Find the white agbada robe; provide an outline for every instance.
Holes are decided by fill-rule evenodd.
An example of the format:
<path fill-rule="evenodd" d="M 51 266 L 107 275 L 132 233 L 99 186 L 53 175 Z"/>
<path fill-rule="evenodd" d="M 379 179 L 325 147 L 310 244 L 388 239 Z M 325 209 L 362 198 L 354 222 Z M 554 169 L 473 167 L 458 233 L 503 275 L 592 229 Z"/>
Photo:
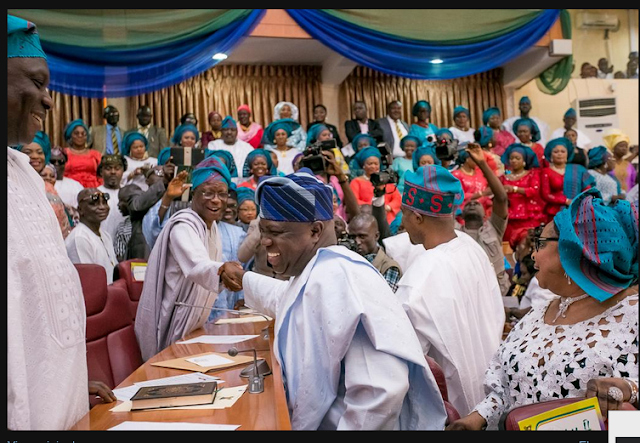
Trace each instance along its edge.
<path fill-rule="evenodd" d="M 96 235 L 89 227 L 80 222 L 71 232 L 65 240 L 65 244 L 68 256 L 72 263 L 77 264 L 96 264 L 105 268 L 107 280 L 107 284 L 113 283 L 113 273 L 118 261 L 114 249 L 112 237 L 100 227 L 100 236 Z"/>
<path fill-rule="evenodd" d="M 473 127 L 466 131 L 463 131 L 454 126 L 453 126 L 448 129 L 453 133 L 455 139 L 460 143 L 466 142 L 467 143 L 471 143 L 475 142 L 474 134 L 475 130 Z"/>
<path fill-rule="evenodd" d="M 125 220 L 125 216 L 120 211 L 118 207 L 119 199 L 118 195 L 120 189 L 115 189 L 107 188 L 103 185 L 100 185 L 97 189 L 104 193 L 108 193 L 110 197 L 108 203 L 109 209 L 109 214 L 105 220 L 101 224 L 101 230 L 107 232 L 112 239 L 115 238 L 117 227 Z"/>
<path fill-rule="evenodd" d="M 147 360 L 171 344 L 205 324 L 220 290 L 218 270 L 223 264 L 221 236 L 215 222 L 209 230 L 203 220 L 191 209 L 185 209 L 178 212 L 169 219 L 157 240 L 149 258 L 145 281 L 136 316 L 135 329 L 143 360 Z M 209 307 L 207 309 L 175 306 L 175 302 L 182 302 L 192 305 Z"/>
<path fill-rule="evenodd" d="M 230 152 L 234 159 L 238 173 L 238 177 L 240 178 L 244 177 L 243 172 L 243 167 L 247 156 L 255 149 L 251 145 L 239 139 L 232 145 L 227 145 L 221 138 L 208 143 L 207 150 L 222 150 Z"/>
<path fill-rule="evenodd" d="M 89 411 L 85 332 L 86 314 L 80 281 L 76 270 L 68 258 L 58 222 L 44 192 L 44 182 L 30 165 L 28 156 L 8 147 L 7 154 L 7 332 L 7 427 L 14 430 L 61 430 L 70 428 Z"/>
<path fill-rule="evenodd" d="M 408 233 L 404 232 L 394 236 L 388 237 L 383 240 L 383 244 L 385 247 L 386 254 L 400 265 L 401 269 L 407 269 L 414 260 L 414 258 L 423 252 L 424 248 L 420 245 L 413 245 L 410 240 Z"/>
<path fill-rule="evenodd" d="M 64 176 L 62 180 L 56 180 L 54 187 L 58 193 L 64 204 L 72 207 L 77 209 L 77 196 L 84 188 L 80 183 L 72 179 Z"/>
<path fill-rule="evenodd" d="M 501 294 L 495 272 L 485 252 L 471 237 L 461 231 L 455 231 L 458 237 L 433 249 L 425 250 L 414 259 L 400 280 L 396 295 L 403 305 L 416 331 L 424 353 L 434 358 L 442 368 L 445 375 L 450 401 L 463 418 L 485 397 L 483 386 L 484 376 L 491 359 L 500 345 L 505 321 L 505 316 Z"/>
<path fill-rule="evenodd" d="M 157 166 L 157 158 L 149 157 L 147 159 L 141 160 L 134 159 L 129 156 L 125 156 L 127 163 L 127 168 L 123 175 L 121 183 L 121 187 L 132 184 L 134 184 L 141 188 L 143 191 L 147 191 L 149 187 L 146 182 L 145 175 L 141 174 L 131 177 L 131 174 L 138 168 L 151 168 Z"/>
<path fill-rule="evenodd" d="M 443 402 L 433 376 L 427 366 L 411 324 L 381 274 L 361 256 L 341 246 L 320 249 L 299 276 L 284 282 L 252 272 L 245 273 L 243 284 L 246 304 L 276 319 L 274 353 L 283 370 L 293 430 L 338 429 L 443 429 L 446 417 Z"/>

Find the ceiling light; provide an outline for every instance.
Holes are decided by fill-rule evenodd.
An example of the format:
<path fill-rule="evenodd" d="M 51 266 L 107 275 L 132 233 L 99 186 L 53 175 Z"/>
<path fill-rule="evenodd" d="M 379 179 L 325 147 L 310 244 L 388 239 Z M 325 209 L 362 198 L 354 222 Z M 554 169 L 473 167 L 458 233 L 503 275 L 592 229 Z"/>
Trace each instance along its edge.
<path fill-rule="evenodd" d="M 435 58 L 437 59 L 433 59 L 429 62 L 432 64 L 442 64 L 444 61 L 441 59 Z"/>
<path fill-rule="evenodd" d="M 219 60 L 220 61 L 224 60 L 228 58 L 228 55 L 227 55 L 223 53 L 217 53 L 211 57 L 215 60 Z"/>

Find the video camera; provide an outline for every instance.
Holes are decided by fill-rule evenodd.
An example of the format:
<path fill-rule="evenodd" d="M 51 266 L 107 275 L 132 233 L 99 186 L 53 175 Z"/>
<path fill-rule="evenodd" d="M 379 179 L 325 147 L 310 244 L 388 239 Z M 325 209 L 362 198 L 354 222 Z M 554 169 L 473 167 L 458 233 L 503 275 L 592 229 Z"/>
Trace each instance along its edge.
<path fill-rule="evenodd" d="M 301 158 L 300 166 L 309 168 L 314 174 L 319 174 L 326 171 L 326 160 L 321 151 L 331 151 L 337 147 L 336 141 L 332 139 L 330 140 L 318 141 L 310 145 L 304 150 L 302 160 Z"/>
<path fill-rule="evenodd" d="M 465 150 L 467 144 L 459 144 L 457 139 L 452 139 L 450 140 L 445 137 L 436 138 L 436 137 L 432 135 L 427 138 L 427 140 L 435 145 L 436 156 L 442 161 L 452 161 L 456 159 L 460 151 Z"/>
<path fill-rule="evenodd" d="M 348 232 L 343 232 L 341 236 L 337 238 L 337 245 L 339 245 L 343 246 L 352 251 L 356 252 L 357 246 L 355 239 L 349 236 Z"/>
<path fill-rule="evenodd" d="M 381 165 L 380 172 L 378 173 L 371 174 L 371 182 L 374 188 L 380 185 L 393 184 L 397 184 L 399 180 L 398 174 L 392 169 L 390 167 L 391 154 L 386 143 L 379 143 L 377 147 L 381 155 Z"/>

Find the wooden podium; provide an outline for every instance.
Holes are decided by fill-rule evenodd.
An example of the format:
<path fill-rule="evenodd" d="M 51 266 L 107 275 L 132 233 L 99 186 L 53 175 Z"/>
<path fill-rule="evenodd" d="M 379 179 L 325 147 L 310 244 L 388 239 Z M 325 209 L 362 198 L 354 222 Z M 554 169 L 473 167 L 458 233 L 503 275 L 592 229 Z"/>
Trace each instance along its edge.
<path fill-rule="evenodd" d="M 121 383 L 118 387 L 126 387 L 136 382 L 191 373 L 187 371 L 151 366 L 151 363 L 213 351 L 223 353 L 233 346 L 240 350 L 257 349 L 259 358 L 265 358 L 274 373 L 264 378 L 264 392 L 259 394 L 251 394 L 247 391 L 231 408 L 215 410 L 169 410 L 139 411 L 115 413 L 109 411 L 120 402 L 98 404 L 74 426 L 71 430 L 105 430 L 126 421 L 190 422 L 197 423 L 240 425 L 239 430 L 290 430 L 291 428 L 280 368 L 272 352 L 273 346 L 273 322 L 264 321 L 253 323 L 218 325 L 208 324 L 186 337 L 185 340 L 204 334 L 213 335 L 259 335 L 254 339 L 231 345 L 190 344 L 184 345 L 173 344 L 153 357 Z M 248 380 L 240 377 L 240 373 L 248 365 L 244 365 L 225 370 L 208 372 L 207 374 L 219 377 L 225 381 L 221 388 L 246 385 Z M 269 326 L 269 339 L 264 340 L 262 330 Z"/>

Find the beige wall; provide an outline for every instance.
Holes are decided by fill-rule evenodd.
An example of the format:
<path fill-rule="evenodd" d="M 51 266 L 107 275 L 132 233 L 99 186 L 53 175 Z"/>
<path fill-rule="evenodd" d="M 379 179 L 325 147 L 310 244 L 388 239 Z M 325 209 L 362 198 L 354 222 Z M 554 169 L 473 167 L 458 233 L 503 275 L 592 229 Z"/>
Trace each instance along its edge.
<path fill-rule="evenodd" d="M 638 120 L 639 116 L 639 83 L 637 79 L 602 80 L 598 79 L 572 79 L 567 87 L 557 95 L 548 95 L 541 92 L 538 88 L 535 79 L 514 92 L 514 103 L 517 110 L 517 104 L 522 96 L 527 96 L 531 99 L 533 107 L 530 115 L 538 117 L 547 123 L 552 131 L 563 126 L 562 118 L 567 109 L 571 106 L 571 102 L 578 98 L 580 99 L 600 97 L 616 97 L 620 129 L 629 136 L 633 144 L 638 144 L 639 138 Z"/>
<path fill-rule="evenodd" d="M 628 60 L 628 56 L 631 51 L 630 38 L 630 30 L 629 9 L 590 9 L 586 10 L 574 9 L 569 9 L 572 22 L 572 32 L 573 52 L 575 64 L 575 69 L 572 76 L 578 78 L 580 74 L 580 68 L 584 62 L 588 62 L 597 67 L 598 60 L 603 57 L 608 58 L 610 63 L 614 65 L 614 73 L 618 71 L 626 72 L 626 67 Z M 583 30 L 577 28 L 577 14 L 581 11 L 587 11 L 591 13 L 596 13 L 616 16 L 620 21 L 620 29 L 616 32 L 609 32 L 609 38 L 611 53 L 611 58 L 607 57 L 606 42 L 604 39 L 605 32 L 602 30 Z M 634 16 L 636 24 L 638 20 L 638 8 L 630 11 Z"/>

